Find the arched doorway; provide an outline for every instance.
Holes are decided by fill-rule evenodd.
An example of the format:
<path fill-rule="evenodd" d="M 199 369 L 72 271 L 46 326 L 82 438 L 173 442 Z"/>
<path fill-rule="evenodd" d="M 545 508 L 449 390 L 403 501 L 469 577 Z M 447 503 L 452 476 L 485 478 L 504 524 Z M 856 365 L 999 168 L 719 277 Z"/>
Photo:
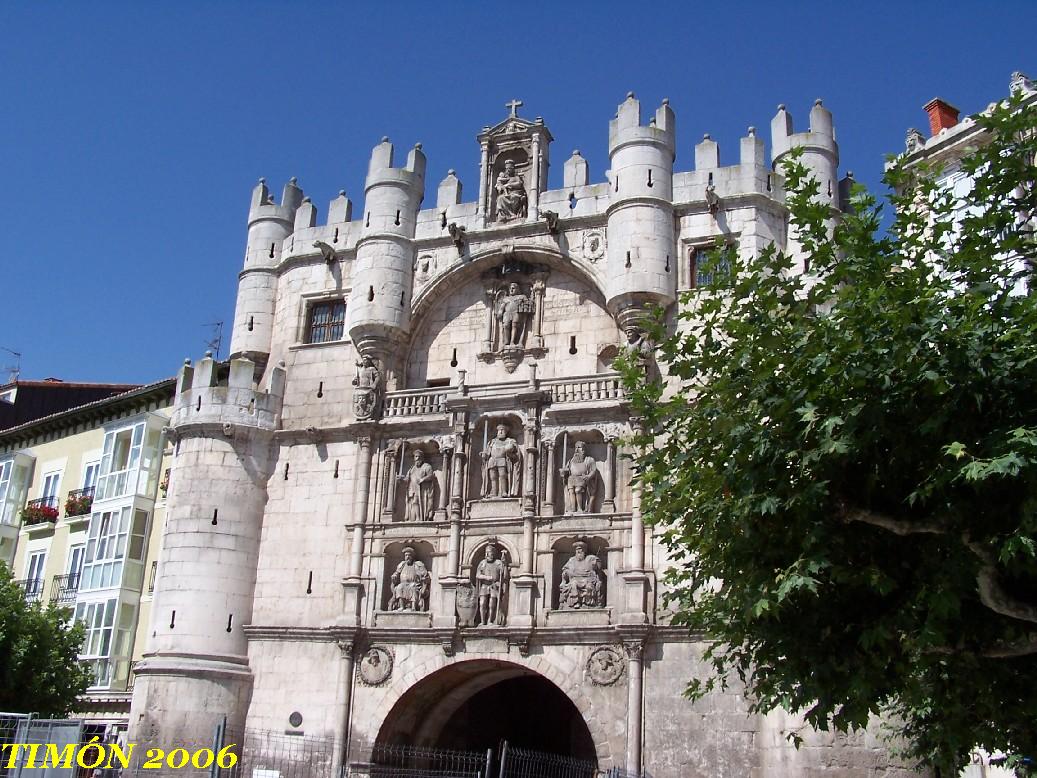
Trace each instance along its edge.
<path fill-rule="evenodd" d="M 512 746 L 597 763 L 597 755 L 591 733 L 578 708 L 564 692 L 548 679 L 525 667 L 505 661 L 484 659 L 455 663 L 432 673 L 403 694 L 383 721 L 376 742 L 377 746 L 400 745 L 472 751 L 497 750 L 505 740 Z"/>

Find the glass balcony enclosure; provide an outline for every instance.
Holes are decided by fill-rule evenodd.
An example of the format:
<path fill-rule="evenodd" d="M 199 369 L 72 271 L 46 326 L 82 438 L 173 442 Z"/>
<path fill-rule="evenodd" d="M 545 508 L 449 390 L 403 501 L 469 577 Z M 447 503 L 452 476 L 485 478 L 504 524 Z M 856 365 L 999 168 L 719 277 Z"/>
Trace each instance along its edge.
<path fill-rule="evenodd" d="M 147 511 L 125 506 L 93 513 L 89 527 L 85 557 L 79 587 L 81 591 L 114 588 L 134 589 L 139 594 L 143 580 L 143 568 L 149 515 Z"/>
<path fill-rule="evenodd" d="M 76 603 L 75 618 L 84 624 L 86 634 L 80 657 L 89 668 L 93 677 L 90 684 L 91 689 L 124 689 L 128 680 L 134 628 L 136 623 L 137 607 L 135 603 L 122 601 L 116 597 L 102 600 Z"/>
<path fill-rule="evenodd" d="M 94 498 L 98 502 L 133 495 L 153 497 L 157 487 L 160 452 L 161 429 L 147 421 L 141 421 L 133 425 L 105 432 L 100 472 Z"/>
<path fill-rule="evenodd" d="M 33 459 L 25 454 L 17 454 L 13 456 L 0 461 L 0 524 L 15 526 L 20 525 L 20 511 L 24 504 L 29 482 L 29 474 L 31 470 Z"/>

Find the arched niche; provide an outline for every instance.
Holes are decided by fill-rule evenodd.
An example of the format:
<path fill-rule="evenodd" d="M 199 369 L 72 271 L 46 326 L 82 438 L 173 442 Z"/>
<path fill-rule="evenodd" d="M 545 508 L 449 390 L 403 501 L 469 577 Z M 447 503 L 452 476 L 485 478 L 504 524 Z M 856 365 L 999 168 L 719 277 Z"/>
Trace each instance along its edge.
<path fill-rule="evenodd" d="M 407 540 L 390 542 L 383 548 L 384 562 L 384 567 L 381 596 L 379 601 L 380 609 L 384 611 L 392 610 L 391 605 L 394 594 L 394 586 L 391 580 L 405 558 L 405 549 L 410 548 L 414 549 L 414 559 L 423 565 L 428 574 L 424 599 L 424 607 L 420 612 L 428 612 L 433 601 L 433 588 L 436 584 L 433 562 L 435 551 L 434 546 L 430 542 L 421 540 Z"/>
<path fill-rule="evenodd" d="M 404 372 L 406 389 L 458 384 L 458 370 L 466 371 L 465 383 L 471 386 L 528 380 L 527 366 L 535 360 L 539 380 L 598 374 L 600 352 L 608 346 L 623 343 L 623 335 L 608 311 L 593 268 L 580 261 L 544 249 L 517 248 L 511 254 L 488 253 L 459 266 L 428 284 L 415 300 L 409 345 Z M 497 302 L 500 288 L 514 280 L 534 300 L 539 338 L 525 337 L 526 354 L 517 368 L 502 359 L 490 359 L 485 346 L 489 338 L 494 349 L 499 347 Z M 543 281 L 542 302 L 533 291 L 533 285 Z M 515 273 L 503 271 L 518 268 Z"/>
<path fill-rule="evenodd" d="M 506 498 L 517 499 L 521 497 L 524 459 L 528 454 L 525 450 L 525 433 L 522 417 L 516 413 L 490 413 L 482 416 L 476 420 L 472 440 L 472 458 L 469 470 L 468 494 L 472 500 L 493 499 L 491 487 L 493 477 L 489 470 L 488 463 L 495 460 L 484 457 L 482 453 L 493 454 L 493 439 L 499 436 L 498 426 L 505 426 L 505 440 L 510 439 L 515 441 L 515 449 L 509 449 L 509 457 L 513 453 L 517 455 L 518 459 L 509 459 L 507 494 L 498 494 L 496 498 Z M 499 472 L 496 479 L 499 488 L 501 484 Z"/>
<path fill-rule="evenodd" d="M 519 567 L 518 556 L 518 548 L 511 542 L 506 542 L 494 537 L 480 537 L 469 544 L 469 551 L 462 566 L 461 574 L 472 588 L 476 610 L 474 617 L 470 619 L 462 617 L 464 621 L 469 621 L 471 625 L 483 625 L 479 607 L 480 581 L 476 579 L 480 563 L 486 558 L 486 549 L 491 546 L 497 547 L 496 558 L 504 564 L 504 575 L 501 583 L 498 606 L 501 616 L 494 622 L 501 626 L 506 625 L 511 597 L 510 585 L 512 577 Z"/>
<path fill-rule="evenodd" d="M 576 429 L 556 431 L 544 441 L 553 445 L 554 457 L 542 457 L 544 471 L 542 475 L 546 493 L 553 495 L 553 503 L 545 504 L 544 511 L 551 511 L 551 515 L 610 513 L 614 511 L 614 504 L 610 504 L 607 498 L 606 479 L 615 479 L 615 474 L 608 471 L 608 443 L 599 429 Z M 585 457 L 594 459 L 594 473 L 576 473 L 583 478 L 575 479 L 570 490 L 562 471 L 568 468 L 572 474 L 573 459 L 577 454 L 577 444 L 581 444 Z M 581 490 L 586 496 L 586 509 L 582 509 L 574 501 L 573 491 Z M 553 459 L 554 467 L 548 470 L 549 464 Z M 549 478 L 552 483 L 548 486 Z"/>
<path fill-rule="evenodd" d="M 385 449 L 381 495 L 383 522 L 427 522 L 445 520 L 446 458 L 441 452 L 438 441 L 430 439 L 396 441 Z M 429 494 L 422 494 L 420 484 L 413 490 L 411 468 L 415 466 L 414 453 L 421 451 L 423 461 L 431 468 L 433 477 L 428 483 Z M 410 494 L 411 490 L 415 492 L 414 500 Z"/>
<path fill-rule="evenodd" d="M 604 608 L 609 605 L 610 580 L 613 568 L 608 540 L 604 537 L 579 535 L 559 538 L 552 545 L 552 560 L 549 585 L 550 596 L 548 601 L 552 610 L 586 609 L 594 607 Z M 586 544 L 586 555 L 596 557 L 600 571 L 600 592 L 601 600 L 599 605 L 591 606 L 585 602 L 576 607 L 563 607 L 560 592 L 563 576 L 563 570 L 568 562 L 576 557 L 575 547 L 579 543 Z"/>

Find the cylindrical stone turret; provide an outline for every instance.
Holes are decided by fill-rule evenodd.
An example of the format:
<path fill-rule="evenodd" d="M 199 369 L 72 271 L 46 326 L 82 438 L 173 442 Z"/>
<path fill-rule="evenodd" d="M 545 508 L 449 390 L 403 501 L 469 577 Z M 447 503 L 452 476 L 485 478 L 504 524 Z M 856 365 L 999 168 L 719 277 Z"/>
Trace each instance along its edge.
<path fill-rule="evenodd" d="M 253 191 L 248 224 L 248 241 L 244 266 L 239 276 L 238 292 L 231 341 L 231 356 L 251 359 L 263 368 L 269 356 L 277 290 L 276 268 L 280 261 L 284 241 L 293 231 L 296 210 L 303 202 L 303 194 L 293 177 L 284 188 L 281 205 L 275 205 L 262 178 Z"/>
<path fill-rule="evenodd" d="M 640 126 L 640 104 L 631 93 L 621 105 L 609 128 L 610 182 L 610 202 L 607 212 L 607 308 L 623 325 L 625 316 L 639 316 L 644 307 L 651 304 L 668 305 L 675 301 L 677 272 L 672 196 L 672 181 L 675 152 L 675 116 L 665 99 L 648 126 Z"/>
<path fill-rule="evenodd" d="M 137 668 L 133 734 L 143 742 L 174 742 L 201 746 L 211 739 L 213 727 L 225 713 L 233 730 L 242 728 L 252 685 L 244 625 L 251 623 L 262 520 L 266 501 L 266 486 L 275 458 L 271 434 L 277 426 L 284 388 L 284 370 L 277 366 L 269 372 L 270 391 L 257 391 L 253 383 L 254 363 L 244 359 L 231 360 L 229 376 L 221 377 L 219 364 L 208 356 L 195 369 L 187 365 L 181 370 L 171 425 L 178 442 L 171 478 L 148 648 Z"/>
<path fill-rule="evenodd" d="M 772 135 L 772 163 L 774 170 L 779 171 L 782 159 L 794 148 L 802 148 L 802 163 L 813 173 L 819 185 L 818 200 L 837 208 L 839 203 L 838 192 L 838 170 L 839 156 L 831 113 L 824 106 L 819 98 L 811 109 L 809 131 L 794 134 L 792 119 L 784 105 L 780 105 L 771 125 Z"/>
<path fill-rule="evenodd" d="M 419 143 L 412 149 L 403 168 L 393 168 L 393 146 L 386 137 L 373 151 L 366 180 L 363 222 L 352 273 L 352 290 L 348 311 L 350 338 L 360 352 L 380 359 L 391 369 L 392 348 L 408 334 L 410 323 L 410 309 L 415 251 L 413 243 L 418 210 L 423 197 L 426 160 Z"/>

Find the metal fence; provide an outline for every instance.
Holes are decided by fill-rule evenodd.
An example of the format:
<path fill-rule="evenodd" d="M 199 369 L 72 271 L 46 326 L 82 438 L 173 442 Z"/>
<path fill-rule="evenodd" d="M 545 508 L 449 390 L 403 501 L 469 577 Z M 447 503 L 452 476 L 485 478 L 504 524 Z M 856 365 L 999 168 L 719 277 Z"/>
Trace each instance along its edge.
<path fill-rule="evenodd" d="M 505 742 L 502 746 L 501 751 L 499 778 L 597 778 L 601 775 L 596 763 L 567 756 L 514 747 Z"/>
<path fill-rule="evenodd" d="M 0 713 L 0 745 L 25 744 L 22 748 L 2 750 L 4 756 L 0 761 L 0 778 L 90 778 L 94 771 L 81 768 L 75 760 L 59 760 L 55 757 L 72 744 L 77 752 L 80 747 L 88 747 L 82 721 L 71 719 L 36 719 L 30 714 Z M 40 767 L 45 761 L 49 763 L 59 762 L 68 766 Z"/>

